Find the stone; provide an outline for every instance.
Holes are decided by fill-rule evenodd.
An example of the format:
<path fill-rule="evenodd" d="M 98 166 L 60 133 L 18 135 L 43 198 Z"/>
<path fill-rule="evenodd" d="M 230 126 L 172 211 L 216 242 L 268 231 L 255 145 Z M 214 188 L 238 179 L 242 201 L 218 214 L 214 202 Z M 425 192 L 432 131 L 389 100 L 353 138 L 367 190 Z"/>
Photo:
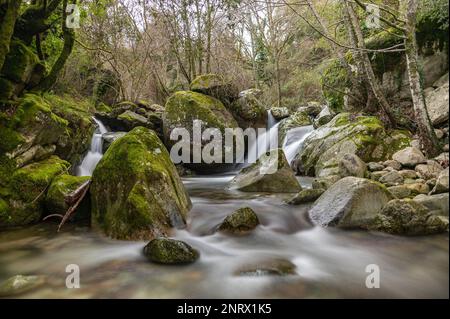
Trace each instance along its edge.
<path fill-rule="evenodd" d="M 192 91 L 200 93 L 211 96 L 219 100 L 223 103 L 228 104 L 234 101 L 238 97 L 238 92 L 234 85 L 223 76 L 218 74 L 204 74 L 196 77 L 192 82 L 190 86 Z"/>
<path fill-rule="evenodd" d="M 122 137 L 127 133 L 125 132 L 107 132 L 102 135 L 103 144 L 102 145 L 103 153 L 105 153 L 111 144 L 116 140 Z"/>
<path fill-rule="evenodd" d="M 449 216 L 449 193 L 440 193 L 442 194 L 427 195 L 423 194 L 417 195 L 414 199 L 414 200 L 428 208 L 431 211 L 440 211 L 440 214 L 445 216 Z"/>
<path fill-rule="evenodd" d="M 328 106 L 325 106 L 315 118 L 314 121 L 314 127 L 317 128 L 318 128 L 328 123 L 332 120 L 335 115 L 336 114 L 332 111 L 330 109 Z"/>
<path fill-rule="evenodd" d="M 444 152 L 442 153 L 433 159 L 437 162 L 444 168 L 447 168 L 449 165 L 449 154 L 448 152 Z"/>
<path fill-rule="evenodd" d="M 173 226 L 179 228 L 185 227 L 187 215 L 192 205 L 188 195 L 167 150 L 155 133 L 143 127 L 137 127 L 113 143 L 101 159 L 93 173 L 90 189 L 92 205 L 92 214 L 91 221 L 93 226 L 102 230 L 111 238 L 135 240 L 150 239 L 167 235 Z"/>
<path fill-rule="evenodd" d="M 352 177 L 345 177 L 334 184 L 322 194 L 322 195 L 313 205 L 308 213 L 313 224 L 325 227 L 331 226 L 335 226 L 343 228 L 365 228 L 371 221 L 381 210 L 386 203 L 393 198 L 387 189 L 378 183 L 367 179 Z"/>
<path fill-rule="evenodd" d="M 136 127 L 141 126 L 147 127 L 149 128 L 153 128 L 146 117 L 142 115 L 136 113 L 130 110 L 128 110 L 118 116 L 117 118 L 124 123 L 125 127 L 125 130 L 128 131 Z"/>
<path fill-rule="evenodd" d="M 405 179 L 414 179 L 418 177 L 416 171 L 412 170 L 401 170 L 397 172 Z"/>
<path fill-rule="evenodd" d="M 364 177 L 367 170 L 367 166 L 357 155 L 353 154 L 345 154 L 339 162 L 339 175 L 342 177 L 352 176 L 359 177 L 363 178 Z"/>
<path fill-rule="evenodd" d="M 284 107 L 272 107 L 270 110 L 271 113 L 274 118 L 278 121 L 279 121 L 290 116 L 290 112 L 288 108 Z"/>
<path fill-rule="evenodd" d="M 417 179 L 415 183 L 407 184 L 403 184 L 409 189 L 410 189 L 413 195 L 422 194 L 427 194 L 430 192 L 430 188 L 429 187 L 426 183 L 422 182 L 417 182 Z"/>
<path fill-rule="evenodd" d="M 384 169 L 384 165 L 376 162 L 369 162 L 367 165 L 369 171 L 373 172 L 378 171 L 382 171 Z"/>
<path fill-rule="evenodd" d="M 389 173 L 389 172 L 382 170 L 384 171 L 377 171 L 370 173 L 370 178 L 375 181 L 379 181 L 381 177 Z"/>
<path fill-rule="evenodd" d="M 256 262 L 252 262 L 242 266 L 234 272 L 235 275 L 242 276 L 263 276 L 272 275 L 281 276 L 292 275 L 296 275 L 296 267 L 293 263 L 288 260 L 277 258 L 263 260 Z"/>
<path fill-rule="evenodd" d="M 443 130 L 439 129 L 435 129 L 435 133 L 437 138 L 440 139 L 444 138 L 445 132 L 444 134 Z"/>
<path fill-rule="evenodd" d="M 287 161 L 282 149 L 275 149 L 263 155 L 254 163 L 249 166 L 242 169 L 233 179 L 229 184 L 229 189 L 235 189 L 247 192 L 259 192 L 282 193 L 297 193 L 302 189 L 299 183 Z"/>
<path fill-rule="evenodd" d="M 449 119 L 449 110 L 448 106 L 449 104 L 449 84 L 448 80 L 442 85 L 436 89 L 426 96 L 426 104 L 428 111 L 429 116 L 431 121 L 433 125 L 438 125 L 447 122 Z"/>
<path fill-rule="evenodd" d="M 321 189 L 327 189 L 331 186 L 336 182 L 342 178 L 338 175 L 330 175 L 328 176 L 314 179 L 312 183 L 312 188 L 320 190 Z"/>
<path fill-rule="evenodd" d="M 420 164 L 415 167 L 415 169 L 419 177 L 424 179 L 428 179 L 437 178 L 442 170 L 443 170 L 442 166 L 440 164 L 433 160 L 429 160 L 424 164 Z"/>
<path fill-rule="evenodd" d="M 293 205 L 297 205 L 312 202 L 319 198 L 325 191 L 325 189 L 321 188 L 313 189 L 315 188 L 311 189 L 305 189 L 301 191 L 287 202 L 288 204 Z"/>
<path fill-rule="evenodd" d="M 425 163 L 426 159 L 422 152 L 418 149 L 413 147 L 407 147 L 393 154 L 392 158 L 397 161 L 401 163 L 403 166 L 410 167 L 414 167 L 418 164 Z"/>
<path fill-rule="evenodd" d="M 383 164 L 386 168 L 389 167 L 394 169 L 397 170 L 397 171 L 402 169 L 402 166 L 398 161 L 394 160 L 388 160 L 383 163 Z"/>
<path fill-rule="evenodd" d="M 144 248 L 144 255 L 151 261 L 156 263 L 167 264 L 185 264 L 194 262 L 198 259 L 200 255 L 198 251 L 186 243 L 182 241 L 166 238 L 155 238 L 148 243 Z"/>
<path fill-rule="evenodd" d="M 397 186 L 392 186 L 387 188 L 390 193 L 395 197 L 401 199 L 409 197 L 412 195 L 412 191 L 407 187 L 404 185 L 399 185 Z"/>
<path fill-rule="evenodd" d="M 240 92 L 237 99 L 231 104 L 227 106 L 228 110 L 232 113 L 234 117 L 238 122 L 240 127 L 247 128 L 247 127 L 262 128 L 266 128 L 267 120 L 267 112 L 264 106 L 259 99 L 259 90 L 254 89 L 251 89 Z"/>
<path fill-rule="evenodd" d="M 434 187 L 431 192 L 431 194 L 436 194 L 440 193 L 449 192 L 449 169 L 447 166 L 447 168 L 441 171 L 436 181 L 436 183 Z"/>
<path fill-rule="evenodd" d="M 227 232 L 228 233 L 239 234 L 251 231 L 259 225 L 259 220 L 256 214 L 252 209 L 248 207 L 244 207 L 237 210 L 231 214 L 226 217 L 223 221 L 218 227 L 219 231 Z"/>
<path fill-rule="evenodd" d="M 404 179 L 397 171 L 392 171 L 380 177 L 379 182 L 380 182 L 388 186 L 394 186 L 403 183 Z"/>
<path fill-rule="evenodd" d="M 393 234 L 408 235 L 422 235 L 438 233 L 446 231 L 448 224 L 438 217 L 429 213 L 429 210 L 424 206 L 414 200 L 402 199 L 395 199 L 386 204 L 386 205 L 378 216 L 371 223 L 368 228 L 372 230 L 381 231 Z"/>

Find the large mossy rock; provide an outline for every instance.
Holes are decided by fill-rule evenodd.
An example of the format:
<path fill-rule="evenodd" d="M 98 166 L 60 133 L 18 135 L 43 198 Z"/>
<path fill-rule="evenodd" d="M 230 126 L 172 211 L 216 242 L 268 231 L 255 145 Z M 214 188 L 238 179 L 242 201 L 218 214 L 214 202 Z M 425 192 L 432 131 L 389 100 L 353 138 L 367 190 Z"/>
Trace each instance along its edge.
<path fill-rule="evenodd" d="M 247 207 L 243 207 L 228 215 L 218 227 L 219 231 L 227 232 L 228 233 L 239 234 L 251 231 L 259 225 L 259 220 L 255 212 L 251 208 Z"/>
<path fill-rule="evenodd" d="M 346 154 L 355 154 L 365 162 L 376 162 L 390 158 L 396 151 L 410 145 L 410 137 L 405 133 L 399 131 L 387 132 L 381 122 L 376 117 L 364 116 L 348 113 L 341 113 L 336 116 L 327 124 L 322 126 L 311 133 L 305 140 L 295 160 L 296 170 L 302 174 L 313 175 L 319 177 L 339 174 L 339 163 Z"/>
<path fill-rule="evenodd" d="M 2 189 L 2 198 L 0 201 L 0 228 L 25 225 L 35 223 L 41 219 L 44 209 L 45 195 L 48 188 L 55 177 L 62 174 L 68 170 L 70 166 L 69 163 L 55 156 L 52 156 L 45 160 L 31 164 L 17 170 L 12 174 L 7 187 Z"/>
<path fill-rule="evenodd" d="M 191 202 L 166 149 L 160 140 L 154 132 L 142 127 L 138 127 L 114 142 L 106 152 L 94 171 L 90 190 L 92 203 L 92 224 L 101 229 L 109 236 L 119 239 L 150 239 L 160 236 L 166 236 L 172 227 L 185 227 L 187 214 L 191 207 Z"/>
<path fill-rule="evenodd" d="M 343 228 L 367 228 L 373 220 L 382 209 L 386 203 L 393 198 L 384 186 L 376 182 L 366 179 L 354 177 L 345 177 L 334 184 L 323 193 L 313 205 L 308 213 L 311 220 L 315 225 L 326 227 L 331 226 L 335 226 Z"/>
<path fill-rule="evenodd" d="M 381 212 L 375 218 L 371 223 L 368 228 L 372 230 L 381 231 L 393 234 L 410 235 L 423 235 L 443 232 L 447 230 L 448 226 L 448 221 L 438 216 L 431 214 L 427 208 L 421 204 L 413 200 L 407 199 L 396 199 L 387 203 Z"/>
<path fill-rule="evenodd" d="M 223 76 L 216 74 L 204 74 L 196 77 L 191 83 L 190 88 L 192 91 L 200 93 L 211 96 L 219 100 L 226 105 L 231 104 L 237 97 L 239 92 L 235 86 Z"/>
<path fill-rule="evenodd" d="M 267 112 L 264 106 L 259 99 L 262 92 L 257 89 L 249 89 L 239 93 L 238 99 L 233 103 L 227 107 L 239 123 L 239 126 L 244 128 L 248 127 L 261 128 L 265 128 L 267 123 Z"/>
<path fill-rule="evenodd" d="M 64 174 L 56 177 L 52 182 L 47 192 L 45 202 L 46 211 L 50 214 L 60 214 L 64 215 L 69 208 L 69 206 L 64 199 L 70 194 L 76 190 L 91 178 L 88 176 L 75 176 Z"/>
<path fill-rule="evenodd" d="M 256 162 L 241 170 L 229 184 L 229 189 L 235 189 L 247 192 L 259 192 L 282 193 L 297 193 L 302 190 L 302 189 L 298 181 L 288 163 L 282 149 L 275 149 L 261 156 Z"/>
<path fill-rule="evenodd" d="M 184 163 L 188 167 L 203 173 L 213 171 L 225 169 L 231 167 L 232 163 L 226 164 L 224 160 L 226 153 L 231 151 L 225 148 L 225 128 L 237 128 L 238 124 L 230 113 L 220 101 L 212 97 L 203 94 L 190 91 L 180 91 L 173 94 L 168 100 L 165 107 L 164 122 L 164 134 L 166 145 L 173 146 L 177 141 L 170 140 L 170 136 L 173 130 L 179 128 L 187 130 L 190 135 L 191 159 L 190 163 Z M 218 129 L 222 137 L 222 158 L 221 163 L 207 163 L 202 159 L 201 163 L 193 163 L 192 157 L 193 155 L 193 129 L 195 120 L 201 121 L 201 129 L 202 133 L 206 128 Z M 202 149 L 209 141 L 202 140 Z"/>

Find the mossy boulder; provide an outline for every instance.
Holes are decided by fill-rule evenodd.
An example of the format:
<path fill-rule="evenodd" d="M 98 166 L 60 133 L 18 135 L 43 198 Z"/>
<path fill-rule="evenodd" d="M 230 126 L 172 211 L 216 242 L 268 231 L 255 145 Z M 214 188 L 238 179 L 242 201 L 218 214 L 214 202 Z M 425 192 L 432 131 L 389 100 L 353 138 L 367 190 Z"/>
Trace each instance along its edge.
<path fill-rule="evenodd" d="M 297 193 L 302 189 L 298 181 L 288 163 L 282 149 L 275 149 L 264 154 L 254 163 L 247 167 L 242 169 L 228 185 L 229 189 L 237 189 L 246 192 L 259 192 L 282 193 Z"/>
<path fill-rule="evenodd" d="M 393 198 L 384 186 L 376 182 L 366 179 L 355 177 L 345 177 L 335 183 L 323 193 L 310 209 L 308 213 L 311 220 L 315 225 L 326 227 L 331 226 L 335 226 L 343 228 L 366 228 L 373 220 L 382 209 L 386 203 Z"/>
<path fill-rule="evenodd" d="M 385 160 L 391 157 L 393 153 L 409 145 L 411 140 L 409 134 L 398 131 L 394 131 L 390 132 L 386 131 L 380 120 L 375 117 L 348 113 L 341 113 L 336 116 L 327 124 L 322 126 L 311 133 L 305 140 L 296 157 L 294 164 L 297 171 L 303 174 L 321 177 L 331 175 L 339 175 L 339 163 L 346 154 L 355 154 L 364 162 L 378 161 Z"/>
<path fill-rule="evenodd" d="M 67 211 L 69 209 L 69 205 L 66 203 L 65 198 L 74 191 L 89 180 L 91 178 L 88 176 L 74 176 L 66 174 L 58 176 L 54 178 L 48 190 L 46 195 L 45 202 L 46 211 L 50 214 L 60 214 L 64 215 Z"/>
<path fill-rule="evenodd" d="M 192 157 L 193 155 L 193 133 L 194 121 L 198 120 L 201 121 L 201 129 L 202 133 L 206 128 L 218 129 L 221 134 L 223 147 L 225 144 L 225 128 L 237 128 L 238 124 L 230 113 L 220 101 L 212 97 L 203 94 L 190 91 L 180 91 L 173 94 L 168 100 L 165 107 L 164 120 L 164 134 L 166 145 L 173 146 L 178 141 L 170 140 L 170 136 L 173 130 L 178 128 L 185 129 L 190 133 L 191 160 L 190 163 L 184 163 L 189 168 L 203 172 L 218 170 L 229 168 L 231 164 L 226 164 L 224 159 L 226 155 L 231 150 L 222 148 L 222 159 L 221 163 L 207 163 L 202 160 L 201 163 L 193 163 Z M 202 139 L 201 150 L 209 142 Z"/>
<path fill-rule="evenodd" d="M 290 116 L 290 110 L 286 107 L 273 107 L 270 109 L 270 113 L 271 113 L 275 120 L 279 121 Z"/>
<path fill-rule="evenodd" d="M 122 137 L 128 133 L 126 132 L 108 132 L 103 134 L 102 135 L 102 141 L 103 141 L 102 145 L 103 153 L 107 152 L 106 151 L 113 142 L 118 139 Z"/>
<path fill-rule="evenodd" d="M 144 248 L 144 255 L 151 261 L 156 263 L 167 264 L 185 264 L 194 262 L 198 259 L 200 255 L 198 251 L 186 243 L 185 242 L 167 238 L 157 238 L 150 241 Z"/>
<path fill-rule="evenodd" d="M 169 154 L 155 132 L 142 127 L 138 127 L 114 142 L 106 152 L 94 171 L 90 190 L 92 203 L 92 224 L 96 227 L 102 229 L 108 236 L 119 239 L 150 239 L 167 235 L 172 227 L 184 227 L 187 215 L 191 207 L 191 202 L 174 165 L 171 161 Z"/>
<path fill-rule="evenodd" d="M 367 228 L 372 230 L 381 231 L 393 234 L 408 235 L 421 235 L 432 234 L 446 231 L 448 227 L 448 220 L 441 218 L 430 213 L 426 207 L 416 201 L 408 199 L 396 199 L 387 203 L 381 212 L 374 219 Z"/>
<path fill-rule="evenodd" d="M 239 93 L 238 99 L 231 104 L 232 105 L 227 106 L 230 111 L 238 122 L 240 127 L 247 128 L 245 127 L 265 128 L 267 123 L 267 112 L 264 106 L 259 99 L 259 90 L 252 89 L 248 89 Z"/>
<path fill-rule="evenodd" d="M 196 77 L 191 83 L 190 88 L 192 91 L 200 93 L 211 96 L 218 99 L 222 102 L 227 105 L 233 102 L 237 98 L 238 92 L 236 88 L 231 82 L 227 80 L 224 76 L 216 74 L 204 74 Z"/>
<path fill-rule="evenodd" d="M 52 156 L 45 160 L 28 165 L 15 171 L 12 175 L 7 188 L 3 192 L 3 200 L 0 204 L 0 228 L 25 225 L 37 222 L 41 219 L 44 209 L 45 195 L 48 188 L 55 177 L 67 171 L 71 167 L 69 163 L 55 156 Z"/>
<path fill-rule="evenodd" d="M 256 228 L 259 224 L 259 220 L 256 214 L 252 209 L 248 207 L 244 207 L 237 210 L 225 218 L 221 224 L 219 225 L 218 230 L 224 232 L 238 234 L 248 232 Z"/>

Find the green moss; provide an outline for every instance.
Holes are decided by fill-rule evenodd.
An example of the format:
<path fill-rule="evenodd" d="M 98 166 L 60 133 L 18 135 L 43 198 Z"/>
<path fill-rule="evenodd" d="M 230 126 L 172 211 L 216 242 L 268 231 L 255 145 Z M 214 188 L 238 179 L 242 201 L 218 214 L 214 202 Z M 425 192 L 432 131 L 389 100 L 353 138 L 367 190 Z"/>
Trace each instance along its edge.
<path fill-rule="evenodd" d="M 197 77 L 193 80 L 190 86 L 192 91 L 197 91 L 202 92 L 205 90 L 210 89 L 214 87 L 222 86 L 227 84 L 226 80 L 222 76 L 215 74 L 205 74 Z"/>
<path fill-rule="evenodd" d="M 12 97 L 14 93 L 14 86 L 12 82 L 2 77 L 0 77 L 0 104 L 3 100 L 5 102 L 11 98 L 13 98 Z"/>
<path fill-rule="evenodd" d="M 99 103 L 96 107 L 96 111 L 99 112 L 104 113 L 108 113 L 112 112 L 112 108 L 104 103 Z"/>
<path fill-rule="evenodd" d="M 345 67 L 341 65 L 339 59 L 333 59 L 329 61 L 328 65 L 325 69 L 323 75 L 321 79 L 322 90 L 325 98 L 328 103 L 330 109 L 335 113 L 339 113 L 343 111 L 344 105 L 344 93 L 346 89 L 350 86 L 350 82 L 347 71 Z M 352 62 L 352 58 L 351 54 L 347 54 L 347 59 L 350 64 Z"/>
<path fill-rule="evenodd" d="M 24 83 L 27 79 L 26 77 L 32 72 L 36 64 L 40 62 L 36 54 L 31 50 L 29 46 L 25 45 L 22 41 L 16 39 L 12 39 L 10 46 L 10 51 L 6 58 L 5 62 L 1 71 L 3 76 L 17 83 Z"/>
<path fill-rule="evenodd" d="M 74 191 L 84 183 L 91 178 L 88 176 L 75 176 L 64 174 L 58 176 L 54 178 L 47 192 L 46 197 L 46 205 L 47 211 L 53 214 L 64 214 L 69 207 L 65 202 L 65 197 Z"/>

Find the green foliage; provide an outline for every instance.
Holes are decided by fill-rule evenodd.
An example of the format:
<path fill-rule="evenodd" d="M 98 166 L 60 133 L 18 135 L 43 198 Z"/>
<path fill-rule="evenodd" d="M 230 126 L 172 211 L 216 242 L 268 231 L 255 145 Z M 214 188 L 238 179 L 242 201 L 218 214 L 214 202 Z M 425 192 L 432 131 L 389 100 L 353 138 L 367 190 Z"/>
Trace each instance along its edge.
<path fill-rule="evenodd" d="M 346 68 L 342 66 L 338 58 L 330 60 L 327 68 L 325 69 L 321 79 L 322 89 L 324 96 L 327 101 L 330 108 L 332 110 L 336 113 L 342 112 L 344 107 L 344 93 L 346 88 L 350 85 L 350 81 L 348 78 L 348 74 Z M 351 61 L 351 56 L 349 53 L 347 56 L 349 61 Z"/>

